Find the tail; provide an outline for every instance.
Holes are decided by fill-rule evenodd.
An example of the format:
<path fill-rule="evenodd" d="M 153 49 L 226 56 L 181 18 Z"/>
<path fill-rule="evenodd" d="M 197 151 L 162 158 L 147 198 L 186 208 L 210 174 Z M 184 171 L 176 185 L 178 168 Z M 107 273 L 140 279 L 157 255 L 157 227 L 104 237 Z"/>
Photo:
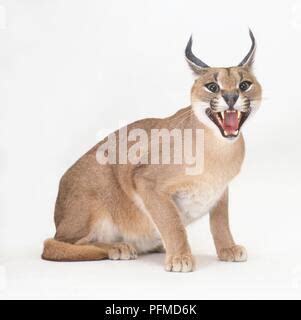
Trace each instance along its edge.
<path fill-rule="evenodd" d="M 108 253 L 102 248 L 92 245 L 79 245 L 63 242 L 53 239 L 49 239 L 44 242 L 44 249 L 42 255 L 42 259 L 46 260 L 55 261 L 84 261 L 99 260 L 103 259 L 108 258 Z"/>

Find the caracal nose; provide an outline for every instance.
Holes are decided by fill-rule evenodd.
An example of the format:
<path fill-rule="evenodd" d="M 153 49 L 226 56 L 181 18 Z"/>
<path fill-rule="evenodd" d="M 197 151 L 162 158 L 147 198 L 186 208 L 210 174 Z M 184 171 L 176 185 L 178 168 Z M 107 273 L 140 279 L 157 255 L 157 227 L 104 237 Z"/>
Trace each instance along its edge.
<path fill-rule="evenodd" d="M 229 107 L 230 109 L 234 107 L 235 104 L 239 97 L 239 94 L 235 92 L 229 92 L 227 93 L 223 93 L 222 96 L 225 101 Z"/>

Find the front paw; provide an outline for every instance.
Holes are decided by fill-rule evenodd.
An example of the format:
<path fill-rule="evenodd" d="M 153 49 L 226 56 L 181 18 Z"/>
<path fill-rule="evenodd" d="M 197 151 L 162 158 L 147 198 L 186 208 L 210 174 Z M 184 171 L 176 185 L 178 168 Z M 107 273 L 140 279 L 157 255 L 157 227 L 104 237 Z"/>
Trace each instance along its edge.
<path fill-rule="evenodd" d="M 240 262 L 247 261 L 247 253 L 246 249 L 242 246 L 238 245 L 235 245 L 229 248 L 223 248 L 218 252 L 218 256 L 221 261 L 234 262 Z"/>
<path fill-rule="evenodd" d="M 182 255 L 173 255 L 167 256 L 165 264 L 165 270 L 171 272 L 189 272 L 193 271 L 194 262 L 191 254 L 186 254 Z"/>

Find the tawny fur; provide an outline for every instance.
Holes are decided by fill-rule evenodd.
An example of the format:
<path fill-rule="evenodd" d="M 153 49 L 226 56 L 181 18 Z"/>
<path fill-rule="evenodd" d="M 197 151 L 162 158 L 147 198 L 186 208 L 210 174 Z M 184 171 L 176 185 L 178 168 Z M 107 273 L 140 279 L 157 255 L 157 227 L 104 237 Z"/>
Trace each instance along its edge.
<path fill-rule="evenodd" d="M 210 211 L 210 221 L 212 233 L 219 258 L 225 261 L 242 261 L 246 259 L 246 252 L 244 248 L 235 244 L 229 228 L 228 215 L 228 184 L 239 173 L 244 157 L 244 141 L 241 133 L 235 141 L 226 141 L 212 125 L 207 125 L 207 121 L 198 117 L 198 103 L 206 103 L 211 95 L 204 90 L 204 84 L 217 78 L 224 90 L 234 90 L 242 77 L 253 81 L 253 89 L 246 94 L 255 101 L 260 101 L 261 89 L 249 67 L 237 67 L 235 68 L 211 68 L 201 73 L 192 89 L 192 106 L 182 109 L 170 117 L 162 119 L 146 119 L 130 124 L 127 129 L 141 128 L 150 134 L 152 128 L 166 128 L 171 130 L 177 128 L 182 130 L 199 128 L 204 130 L 204 169 L 200 175 L 189 175 L 185 173 L 186 165 L 120 164 L 100 165 L 96 159 L 97 148 L 107 140 L 102 141 L 85 154 L 65 173 L 60 182 L 55 211 L 56 233 L 54 239 L 46 241 L 42 257 L 49 260 L 64 261 L 111 259 L 133 259 L 140 253 L 166 250 L 165 268 L 169 271 L 191 271 L 193 267 L 193 259 L 187 239 L 185 226 Z M 191 207 L 191 201 L 196 201 L 199 210 Z M 150 158 L 149 153 L 140 156 Z M 171 145 L 171 155 L 175 146 Z"/>

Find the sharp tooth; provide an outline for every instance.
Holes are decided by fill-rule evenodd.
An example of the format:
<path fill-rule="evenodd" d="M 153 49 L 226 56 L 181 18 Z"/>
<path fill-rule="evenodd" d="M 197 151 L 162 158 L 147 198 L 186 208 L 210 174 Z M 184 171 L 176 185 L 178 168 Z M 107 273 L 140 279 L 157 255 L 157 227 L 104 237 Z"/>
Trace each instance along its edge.
<path fill-rule="evenodd" d="M 239 111 L 238 111 L 238 118 L 239 120 L 241 116 L 241 112 Z"/>
<path fill-rule="evenodd" d="M 222 119 L 224 119 L 224 112 L 221 112 Z"/>

